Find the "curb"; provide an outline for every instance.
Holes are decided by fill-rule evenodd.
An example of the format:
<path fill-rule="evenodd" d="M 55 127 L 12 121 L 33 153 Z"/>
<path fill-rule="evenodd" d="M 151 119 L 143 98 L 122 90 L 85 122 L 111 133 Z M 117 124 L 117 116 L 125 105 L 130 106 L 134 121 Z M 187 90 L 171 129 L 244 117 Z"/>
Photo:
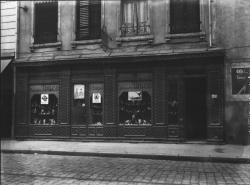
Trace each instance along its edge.
<path fill-rule="evenodd" d="M 104 153 L 84 152 L 78 152 L 58 151 L 51 151 L 31 150 L 10 150 L 6 149 L 8 150 L 1 150 L 1 153 L 12 154 L 42 154 L 53 155 L 82 156 L 103 157 L 127 158 L 148 159 L 159 160 L 163 160 L 184 161 L 205 162 L 210 162 L 231 163 L 250 163 L 250 158 L 230 158 L 212 157 L 188 156 L 183 156 L 177 155 L 179 156 L 161 155 L 155 155 L 135 154 L 128 154 Z"/>

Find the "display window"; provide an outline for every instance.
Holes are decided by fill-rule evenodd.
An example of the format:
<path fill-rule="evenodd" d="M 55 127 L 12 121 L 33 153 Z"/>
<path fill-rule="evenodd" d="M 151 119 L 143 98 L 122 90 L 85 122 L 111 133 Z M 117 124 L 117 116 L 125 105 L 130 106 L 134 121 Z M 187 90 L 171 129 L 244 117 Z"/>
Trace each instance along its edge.
<path fill-rule="evenodd" d="M 94 83 L 88 84 L 74 84 L 73 87 L 74 94 L 73 98 L 73 102 L 71 112 L 71 121 L 73 125 L 86 125 L 88 124 L 95 125 L 99 126 L 103 124 L 103 103 L 104 99 L 103 97 L 104 91 L 104 87 L 102 83 Z"/>
<path fill-rule="evenodd" d="M 73 97 L 73 101 L 71 111 L 71 121 L 73 125 L 83 125 L 87 123 L 87 114 L 86 110 L 87 104 L 86 106 L 85 89 L 85 84 L 75 84 L 74 83 L 73 88 L 74 93 L 73 91 L 74 96 Z"/>
<path fill-rule="evenodd" d="M 35 86 L 31 86 L 31 124 L 40 125 L 53 125 L 57 124 L 58 101 L 58 94 L 57 89 L 58 91 L 58 86 L 50 85 L 39 85 Z"/>
<path fill-rule="evenodd" d="M 178 96 L 177 91 L 178 93 L 178 88 L 177 81 L 175 80 L 170 80 L 169 82 L 169 86 L 168 90 L 169 88 L 168 97 L 168 105 L 167 109 L 168 109 L 167 113 L 168 121 L 169 124 L 176 124 L 178 121 Z"/>
<path fill-rule="evenodd" d="M 125 125 L 151 125 L 152 121 L 151 118 L 152 112 L 151 114 L 152 105 L 151 107 L 152 89 L 152 82 L 150 81 L 141 81 L 137 78 L 136 77 L 137 81 L 123 82 L 119 82 L 118 85 L 118 92 L 119 114 L 119 123 Z M 145 74 L 143 73 L 137 73 L 136 75 L 137 77 L 142 74 Z"/>
<path fill-rule="evenodd" d="M 144 125 L 151 124 L 151 98 L 150 94 L 146 91 L 125 91 L 124 93 L 123 91 L 119 97 L 119 117 L 120 123 L 130 125 L 138 124 L 139 125 Z"/>
<path fill-rule="evenodd" d="M 104 90 L 103 84 L 90 84 L 89 87 L 89 92 L 90 110 L 90 119 L 92 124 L 99 125 L 99 126 L 103 124 L 103 99 L 104 101 L 103 94 L 103 88 Z"/>

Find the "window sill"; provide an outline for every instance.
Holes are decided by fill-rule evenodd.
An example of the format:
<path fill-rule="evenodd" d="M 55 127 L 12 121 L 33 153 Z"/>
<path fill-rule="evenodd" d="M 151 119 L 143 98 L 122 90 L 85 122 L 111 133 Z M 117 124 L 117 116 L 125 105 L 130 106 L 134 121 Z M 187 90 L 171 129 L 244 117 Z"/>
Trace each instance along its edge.
<path fill-rule="evenodd" d="M 60 42 L 56 42 L 54 43 L 50 43 L 38 44 L 34 44 L 30 47 L 31 51 L 34 51 L 34 49 L 47 48 L 51 48 L 56 47 L 57 49 L 61 49 L 61 47 L 62 43 Z"/>
<path fill-rule="evenodd" d="M 148 41 L 148 43 L 152 43 L 154 38 L 154 36 L 152 35 L 145 35 L 141 36 L 134 36 L 122 37 L 118 37 L 117 36 L 116 41 L 119 45 L 123 42 L 131 42 L 144 41 Z"/>
<path fill-rule="evenodd" d="M 199 32 L 195 33 L 189 33 L 173 34 L 168 34 L 165 36 L 165 40 L 167 41 L 175 39 L 190 39 L 194 38 L 205 39 L 205 32 Z"/>
<path fill-rule="evenodd" d="M 86 45 L 97 44 L 101 44 L 102 40 L 100 39 L 94 39 L 90 40 L 86 40 L 72 41 L 71 44 L 74 49 L 77 45 Z"/>

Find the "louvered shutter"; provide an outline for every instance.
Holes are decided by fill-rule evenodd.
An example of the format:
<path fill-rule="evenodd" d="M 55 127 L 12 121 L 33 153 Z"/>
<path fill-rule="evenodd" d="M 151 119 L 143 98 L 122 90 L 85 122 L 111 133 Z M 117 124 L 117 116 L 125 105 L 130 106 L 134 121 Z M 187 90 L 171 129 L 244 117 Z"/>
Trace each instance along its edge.
<path fill-rule="evenodd" d="M 78 10 L 77 15 L 78 19 L 77 30 L 77 39 L 80 40 L 88 37 L 89 35 L 89 1 L 87 0 L 80 0 L 82 1 L 77 1 L 77 6 Z"/>
<path fill-rule="evenodd" d="M 199 32 L 200 30 L 200 15 L 199 0 L 171 0 L 170 7 L 170 32 L 175 34 L 178 33 L 184 33 Z"/>

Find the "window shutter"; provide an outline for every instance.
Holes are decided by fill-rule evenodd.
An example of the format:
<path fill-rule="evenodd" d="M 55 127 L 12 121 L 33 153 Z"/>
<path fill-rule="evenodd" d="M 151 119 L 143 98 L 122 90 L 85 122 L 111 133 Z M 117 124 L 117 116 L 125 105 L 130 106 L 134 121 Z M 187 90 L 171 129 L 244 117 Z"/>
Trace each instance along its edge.
<path fill-rule="evenodd" d="M 43 43 L 56 42 L 57 40 L 57 32 L 58 12 L 58 2 L 56 1 L 50 1 L 52 2 L 40 3 L 36 3 L 35 6 L 35 43 Z"/>
<path fill-rule="evenodd" d="M 89 36 L 89 4 L 88 0 L 81 0 L 79 1 L 78 2 L 78 22 L 77 35 L 77 40 L 85 38 Z"/>
<path fill-rule="evenodd" d="M 95 39 L 100 38 L 101 32 L 101 1 L 99 0 L 92 0 L 90 6 L 89 12 L 90 16 L 89 22 L 90 38 L 91 38 Z"/>
<path fill-rule="evenodd" d="M 200 15 L 199 0 L 171 0 L 170 7 L 170 32 L 173 33 L 182 33 L 199 32 L 200 30 Z"/>

